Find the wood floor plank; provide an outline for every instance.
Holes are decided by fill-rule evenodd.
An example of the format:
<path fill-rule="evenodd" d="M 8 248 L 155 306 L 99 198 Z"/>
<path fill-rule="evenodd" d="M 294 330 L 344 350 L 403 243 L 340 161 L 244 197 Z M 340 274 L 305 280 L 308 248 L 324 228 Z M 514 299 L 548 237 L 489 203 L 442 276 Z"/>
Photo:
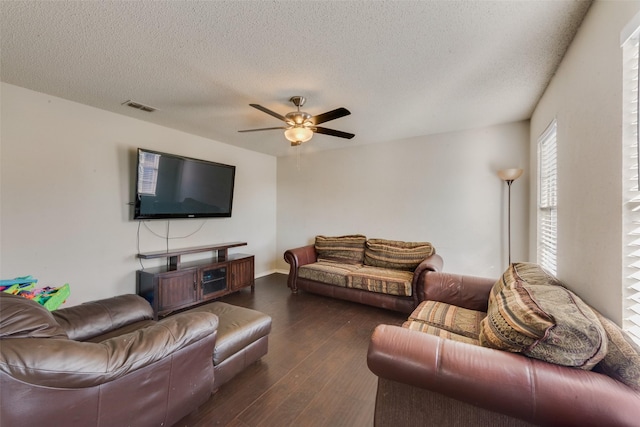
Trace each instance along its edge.
<path fill-rule="evenodd" d="M 247 419 L 247 414 L 253 412 L 263 417 L 268 411 L 272 411 L 278 406 L 291 406 L 290 402 L 285 401 L 294 395 L 296 400 L 300 400 L 300 396 L 304 396 L 306 392 L 317 394 L 318 383 L 328 380 L 338 366 L 332 366 L 340 363 L 335 357 L 335 347 L 332 339 L 347 319 L 341 315 L 330 316 L 334 329 L 315 329 L 313 340 L 317 343 L 318 347 L 313 351 L 308 353 L 306 357 L 295 366 L 291 366 L 290 372 L 285 375 L 277 386 L 270 390 L 258 401 L 241 416 L 245 422 L 254 422 L 260 418 Z M 313 387 L 305 387 L 307 381 L 312 381 Z M 272 394 L 276 398 L 271 398 Z"/>
<path fill-rule="evenodd" d="M 370 336 L 376 326 L 381 323 L 400 325 L 406 318 L 405 314 L 315 295 L 301 291 L 298 295 L 292 295 L 286 285 L 286 274 L 273 274 L 256 280 L 255 293 L 247 289 L 224 297 L 220 301 L 261 311 L 272 317 L 272 331 L 269 337 L 269 352 L 258 362 L 250 366 L 222 387 L 201 407 L 177 423 L 176 427 L 223 426 L 233 427 L 332 426 L 372 426 L 377 379 L 366 367 L 366 355 Z"/>

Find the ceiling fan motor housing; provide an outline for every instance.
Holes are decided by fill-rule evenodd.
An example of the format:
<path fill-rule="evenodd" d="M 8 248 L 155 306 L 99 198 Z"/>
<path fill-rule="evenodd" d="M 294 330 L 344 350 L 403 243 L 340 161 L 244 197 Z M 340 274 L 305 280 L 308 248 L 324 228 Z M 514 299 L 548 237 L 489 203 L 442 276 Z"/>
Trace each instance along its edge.
<path fill-rule="evenodd" d="M 291 112 L 286 114 L 285 116 L 287 124 L 294 126 L 310 126 L 314 124 L 310 119 L 313 117 L 309 113 L 303 112 L 297 111 L 299 112 Z"/>

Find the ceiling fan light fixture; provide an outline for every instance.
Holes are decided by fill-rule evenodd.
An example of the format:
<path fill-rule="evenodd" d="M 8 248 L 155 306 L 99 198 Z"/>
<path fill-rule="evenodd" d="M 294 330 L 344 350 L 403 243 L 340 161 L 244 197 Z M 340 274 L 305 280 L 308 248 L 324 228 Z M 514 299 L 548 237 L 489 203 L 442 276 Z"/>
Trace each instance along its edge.
<path fill-rule="evenodd" d="M 320 124 L 352 114 L 346 108 L 342 107 L 314 116 L 304 111 L 300 111 L 300 107 L 304 104 L 305 98 L 300 96 L 296 96 L 289 99 L 297 107 L 297 111 L 287 113 L 286 115 L 282 115 L 258 104 L 249 104 L 249 105 L 286 123 L 287 126 L 240 130 L 237 132 L 248 132 L 280 129 L 284 129 L 285 138 L 290 142 L 292 146 L 298 146 L 312 139 L 314 133 L 320 133 L 326 135 L 348 139 L 352 139 L 355 135 L 350 133 L 317 126 Z"/>
<path fill-rule="evenodd" d="M 313 134 L 312 130 L 306 127 L 296 126 L 285 130 L 284 134 L 286 139 L 289 140 L 292 144 L 298 145 L 308 141 L 312 138 Z"/>

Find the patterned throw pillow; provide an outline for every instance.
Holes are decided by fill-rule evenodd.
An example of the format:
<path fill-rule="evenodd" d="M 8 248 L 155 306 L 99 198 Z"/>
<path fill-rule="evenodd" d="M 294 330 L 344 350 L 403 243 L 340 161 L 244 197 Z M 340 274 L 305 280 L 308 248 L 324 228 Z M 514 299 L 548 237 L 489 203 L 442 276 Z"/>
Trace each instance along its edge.
<path fill-rule="evenodd" d="M 362 235 L 349 235 L 332 237 L 319 235 L 315 240 L 315 247 L 317 254 L 318 261 L 338 261 L 346 263 L 362 264 L 364 259 L 364 249 L 366 240 L 366 236 Z"/>
<path fill-rule="evenodd" d="M 366 247 L 364 257 L 364 263 L 371 266 L 385 268 L 398 269 L 412 271 L 426 258 L 435 253 L 435 250 L 430 242 L 408 242 L 380 239 L 370 239 L 366 241 Z"/>
<path fill-rule="evenodd" d="M 591 308 L 576 295 L 562 286 L 560 282 L 535 264 L 525 263 L 517 263 L 511 265 L 494 286 L 490 294 L 487 316 L 481 323 L 480 341 L 483 346 L 514 352 L 522 353 L 530 357 L 561 365 L 589 369 L 593 368 L 607 354 L 607 338 L 604 328 Z"/>
<path fill-rule="evenodd" d="M 607 375 L 625 384 L 636 391 L 640 392 L 640 347 L 623 331 L 615 324 L 611 321 L 595 311 L 607 334 L 608 338 L 608 350 L 607 354 L 604 358 L 594 369 Z"/>

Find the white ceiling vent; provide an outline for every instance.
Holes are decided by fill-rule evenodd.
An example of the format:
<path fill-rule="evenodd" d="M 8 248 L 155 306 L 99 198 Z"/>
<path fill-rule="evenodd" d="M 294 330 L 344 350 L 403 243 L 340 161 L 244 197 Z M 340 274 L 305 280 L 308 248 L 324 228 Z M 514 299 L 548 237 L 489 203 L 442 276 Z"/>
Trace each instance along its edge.
<path fill-rule="evenodd" d="M 124 105 L 147 112 L 153 112 L 157 110 L 156 108 L 139 103 L 131 100 L 126 101 L 121 104 Z"/>

